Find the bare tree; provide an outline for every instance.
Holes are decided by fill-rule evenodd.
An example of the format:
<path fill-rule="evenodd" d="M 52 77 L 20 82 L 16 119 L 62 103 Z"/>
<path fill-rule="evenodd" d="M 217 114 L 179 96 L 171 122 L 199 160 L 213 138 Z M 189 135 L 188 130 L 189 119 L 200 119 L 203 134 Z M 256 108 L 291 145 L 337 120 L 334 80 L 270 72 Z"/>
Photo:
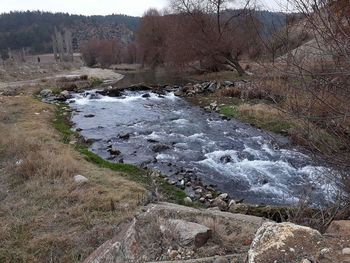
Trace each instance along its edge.
<path fill-rule="evenodd" d="M 247 10 L 249 4 L 249 0 L 243 9 L 234 11 L 229 9 L 230 5 L 233 1 L 229 0 L 172 0 L 171 5 L 172 9 L 179 14 L 184 14 L 188 17 L 187 21 L 198 31 L 193 37 L 191 41 L 196 42 L 197 50 L 197 56 L 203 59 L 212 61 L 214 63 L 236 70 L 240 76 L 246 73 L 239 62 L 244 49 L 247 45 L 248 38 L 246 32 L 249 16 Z M 195 40 L 194 36 L 198 37 Z"/>
<path fill-rule="evenodd" d="M 149 9 L 144 15 L 142 19 L 140 28 L 137 37 L 139 48 L 139 55 L 143 64 L 147 64 L 153 67 L 164 63 L 165 41 L 167 33 L 167 26 L 164 22 L 163 16 L 155 9 Z"/>
<path fill-rule="evenodd" d="M 72 35 L 70 31 L 71 30 L 65 29 L 63 34 L 56 28 L 55 27 L 54 33 L 52 37 L 52 43 L 55 60 L 58 61 L 62 62 L 64 61 L 68 61 L 72 62 L 73 60 L 73 52 Z"/>
<path fill-rule="evenodd" d="M 120 42 L 116 39 L 112 40 L 103 40 L 93 39 L 82 45 L 81 50 L 82 56 L 85 62 L 88 66 L 92 66 L 98 64 L 103 67 L 108 67 L 113 64 L 117 64 L 123 62 L 122 54 L 123 55 L 124 48 Z"/>
<path fill-rule="evenodd" d="M 69 29 L 65 29 L 64 36 L 66 58 L 65 59 L 69 61 L 73 62 L 74 59 L 73 54 L 72 34 Z"/>
<path fill-rule="evenodd" d="M 289 11 L 293 10 L 298 13 L 301 18 L 294 23 L 287 25 L 286 29 L 276 35 L 282 47 L 288 52 L 284 55 L 280 56 L 275 60 L 274 69 L 270 74 L 281 76 L 283 80 L 281 84 L 284 88 L 285 100 L 282 106 L 281 110 L 297 119 L 304 124 L 304 129 L 298 132 L 296 139 L 307 146 L 315 152 L 315 156 L 319 160 L 325 161 L 334 168 L 329 176 L 338 186 L 342 191 L 339 204 L 346 208 L 350 202 L 350 88 L 350 3 L 346 0 L 321 1 L 315 0 L 295 0 L 289 2 Z M 303 39 L 303 32 L 307 32 L 308 36 Z M 269 42 L 266 47 L 272 47 Z"/>

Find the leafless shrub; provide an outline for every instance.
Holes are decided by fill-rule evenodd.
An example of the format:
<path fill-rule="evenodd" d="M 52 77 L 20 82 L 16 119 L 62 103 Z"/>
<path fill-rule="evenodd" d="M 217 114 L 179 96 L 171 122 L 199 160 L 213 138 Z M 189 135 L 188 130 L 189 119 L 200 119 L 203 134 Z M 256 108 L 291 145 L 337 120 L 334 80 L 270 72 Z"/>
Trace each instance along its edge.
<path fill-rule="evenodd" d="M 117 64 L 122 62 L 122 58 L 123 46 L 118 40 L 101 40 L 95 39 L 89 41 L 82 46 L 81 50 L 83 59 L 88 66 L 93 66 L 99 63 L 103 67 L 108 67 L 113 64 Z"/>
<path fill-rule="evenodd" d="M 348 1 L 341 0 L 335 1 L 323 1 L 297 0 L 290 2 L 292 9 L 300 14 L 295 23 L 289 23 L 283 32 L 279 32 L 271 42 L 266 41 L 266 45 L 271 52 L 272 64 L 268 65 L 265 75 L 265 82 L 267 90 L 272 94 L 283 95 L 284 99 L 277 104 L 281 111 L 297 120 L 298 124 L 292 132 L 293 139 L 306 146 L 314 152 L 316 160 L 328 164 L 333 168 L 333 172 L 325 176 L 331 178 L 341 191 L 336 201 L 338 209 L 330 209 L 331 212 L 323 211 L 324 214 L 330 213 L 334 217 L 349 205 L 350 181 L 350 113 L 350 91 L 348 87 L 350 83 L 350 66 L 349 62 L 350 52 L 350 6 Z M 286 54 L 276 53 L 277 46 Z M 281 41 L 276 45 L 276 38 Z"/>

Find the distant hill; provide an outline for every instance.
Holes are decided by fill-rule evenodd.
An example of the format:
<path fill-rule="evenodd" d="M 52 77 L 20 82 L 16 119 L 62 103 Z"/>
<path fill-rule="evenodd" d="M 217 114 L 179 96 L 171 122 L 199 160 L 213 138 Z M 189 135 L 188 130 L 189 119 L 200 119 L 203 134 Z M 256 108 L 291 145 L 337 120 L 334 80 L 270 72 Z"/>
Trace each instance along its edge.
<path fill-rule="evenodd" d="M 81 42 L 93 38 L 100 38 L 107 39 L 116 38 L 120 39 L 124 42 L 131 42 L 134 38 L 134 33 L 138 28 L 140 21 L 140 17 L 135 17 L 123 15 L 95 16 L 72 15 L 61 13 L 57 13 L 41 12 L 37 11 L 33 12 L 28 11 L 26 12 L 13 12 L 0 15 L 0 50 L 10 48 L 16 50 L 24 47 L 30 49 L 32 53 L 43 53 L 52 51 L 51 37 L 55 27 L 59 30 L 66 28 L 70 29 L 73 34 L 73 38 L 74 48 L 77 50 Z"/>
<path fill-rule="evenodd" d="M 286 25 L 286 14 L 284 13 L 279 12 L 263 11 L 257 11 L 255 13 L 257 17 L 264 26 L 262 30 L 262 35 L 266 37 L 270 36 L 271 34 L 276 32 L 278 31 Z"/>
<path fill-rule="evenodd" d="M 117 38 L 127 43 L 133 41 L 135 37 L 135 33 L 139 27 L 141 18 L 124 15 L 94 16 L 71 15 L 63 13 L 55 13 L 35 11 L 28 11 L 26 12 L 13 12 L 0 15 L 0 52 L 9 48 L 13 50 L 17 50 L 23 48 L 29 49 L 32 54 L 41 53 L 52 52 L 51 37 L 54 31 L 55 27 L 59 30 L 66 28 L 70 29 L 73 34 L 73 42 L 74 48 L 77 52 L 82 41 L 94 38 L 105 39 Z M 270 34 L 271 29 L 279 29 L 285 25 L 284 14 L 265 11 L 256 11 L 257 16 L 264 26 L 263 33 L 265 36 Z"/>

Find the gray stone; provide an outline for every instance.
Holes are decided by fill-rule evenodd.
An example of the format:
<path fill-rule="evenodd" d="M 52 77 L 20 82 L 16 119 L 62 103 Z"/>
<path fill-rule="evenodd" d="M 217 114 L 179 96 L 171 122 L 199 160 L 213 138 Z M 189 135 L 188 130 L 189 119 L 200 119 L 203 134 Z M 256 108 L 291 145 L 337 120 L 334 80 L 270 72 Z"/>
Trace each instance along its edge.
<path fill-rule="evenodd" d="M 203 193 L 203 189 L 201 188 L 199 188 L 195 190 L 195 193 L 199 195 L 201 195 Z"/>
<path fill-rule="evenodd" d="M 40 91 L 40 96 L 44 98 L 46 98 L 52 95 L 53 94 L 52 90 L 48 89 L 44 89 Z"/>
<path fill-rule="evenodd" d="M 118 136 L 120 139 L 127 140 L 130 138 L 130 133 L 120 133 Z"/>
<path fill-rule="evenodd" d="M 213 197 L 214 196 L 210 193 L 206 194 L 205 198 L 208 199 L 212 199 Z"/>
<path fill-rule="evenodd" d="M 234 86 L 234 82 L 229 81 L 225 81 L 224 80 L 223 85 L 229 87 L 233 87 Z"/>
<path fill-rule="evenodd" d="M 220 162 L 224 164 L 225 164 L 229 163 L 233 161 L 231 156 L 229 155 L 225 155 L 221 157 L 220 158 Z"/>
<path fill-rule="evenodd" d="M 219 207 L 221 211 L 222 210 L 224 211 L 227 210 L 228 206 L 227 204 L 222 198 L 218 197 L 214 199 L 211 205 L 211 206 L 215 207 Z"/>
<path fill-rule="evenodd" d="M 223 200 L 227 200 L 229 196 L 228 195 L 227 193 L 223 193 L 219 195 L 219 199 L 220 198 Z"/>
<path fill-rule="evenodd" d="M 178 235 L 179 239 L 179 243 L 183 246 L 188 246 L 194 244 L 197 248 L 203 246 L 208 240 L 211 236 L 212 231 L 207 227 L 206 226 L 191 222 L 182 220 L 176 220 L 178 219 L 174 220 L 169 220 L 170 228 L 171 226 L 172 231 Z"/>
<path fill-rule="evenodd" d="M 208 88 L 209 91 L 211 92 L 215 92 L 217 89 L 217 84 L 214 82 L 210 84 Z"/>
<path fill-rule="evenodd" d="M 70 99 L 71 97 L 70 93 L 68 92 L 70 91 L 65 90 L 60 93 L 60 98 L 65 99 Z"/>
<path fill-rule="evenodd" d="M 157 153 L 170 149 L 170 146 L 163 144 L 157 144 L 153 146 L 152 145 L 152 150 Z"/>
<path fill-rule="evenodd" d="M 109 149 L 108 150 L 108 151 L 111 155 L 116 156 L 120 155 L 121 153 L 119 150 L 113 147 Z"/>
<path fill-rule="evenodd" d="M 345 255 L 350 255 L 350 248 L 346 247 L 348 248 L 343 248 L 342 250 L 342 254 Z"/>
<path fill-rule="evenodd" d="M 261 263 L 278 261 L 279 262 L 293 262 L 295 255 L 308 254 L 312 254 L 322 239 L 322 235 L 316 230 L 310 228 L 289 223 L 274 223 L 270 222 L 262 225 L 257 232 L 248 253 L 248 263 Z M 285 253 L 291 246 L 296 251 L 292 253 Z M 308 244 L 308 246 L 300 246 L 300 244 Z"/>
<path fill-rule="evenodd" d="M 185 197 L 183 201 L 185 202 L 183 203 L 187 205 L 192 204 L 192 199 L 189 197 L 186 197 L 186 199 Z"/>
<path fill-rule="evenodd" d="M 229 208 L 231 208 L 235 206 L 236 206 L 236 204 L 235 200 L 231 199 L 233 200 L 230 200 L 229 204 Z"/>
<path fill-rule="evenodd" d="M 85 176 L 79 175 L 75 175 L 74 178 L 75 183 L 79 184 L 83 184 L 88 182 L 89 181 Z"/>

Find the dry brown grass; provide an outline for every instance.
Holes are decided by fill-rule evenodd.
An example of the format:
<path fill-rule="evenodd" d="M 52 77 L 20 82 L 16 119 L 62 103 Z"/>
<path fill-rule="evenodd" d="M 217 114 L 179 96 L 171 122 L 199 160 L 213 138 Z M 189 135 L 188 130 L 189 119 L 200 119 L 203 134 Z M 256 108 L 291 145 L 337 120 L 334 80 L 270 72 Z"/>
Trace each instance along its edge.
<path fill-rule="evenodd" d="M 146 192 L 144 188 L 136 183 L 127 180 L 117 173 L 97 167 L 87 162 L 70 146 L 60 143 L 60 135 L 50 126 L 54 108 L 27 96 L 20 97 L 0 97 L 0 253 L 0 262 L 77 262 L 86 257 L 95 249 L 105 241 L 112 237 L 118 230 L 117 226 L 121 221 L 132 217 Z M 72 177 L 77 174 L 82 174 L 90 180 L 85 184 L 77 186 Z"/>
<path fill-rule="evenodd" d="M 231 253 L 235 252 L 239 252 L 238 248 L 242 249 L 244 247 L 248 247 L 252 242 L 251 230 L 248 225 L 243 224 L 235 227 L 227 222 L 223 219 L 206 217 L 204 218 L 198 218 L 198 221 L 212 230 L 212 239 L 211 241 L 217 244 L 220 244 L 220 250 Z"/>
<path fill-rule="evenodd" d="M 240 98 L 241 96 L 241 89 L 240 89 L 236 87 L 231 87 L 233 88 L 226 88 L 220 91 L 221 95 L 221 96 L 228 97 L 235 97 Z"/>

